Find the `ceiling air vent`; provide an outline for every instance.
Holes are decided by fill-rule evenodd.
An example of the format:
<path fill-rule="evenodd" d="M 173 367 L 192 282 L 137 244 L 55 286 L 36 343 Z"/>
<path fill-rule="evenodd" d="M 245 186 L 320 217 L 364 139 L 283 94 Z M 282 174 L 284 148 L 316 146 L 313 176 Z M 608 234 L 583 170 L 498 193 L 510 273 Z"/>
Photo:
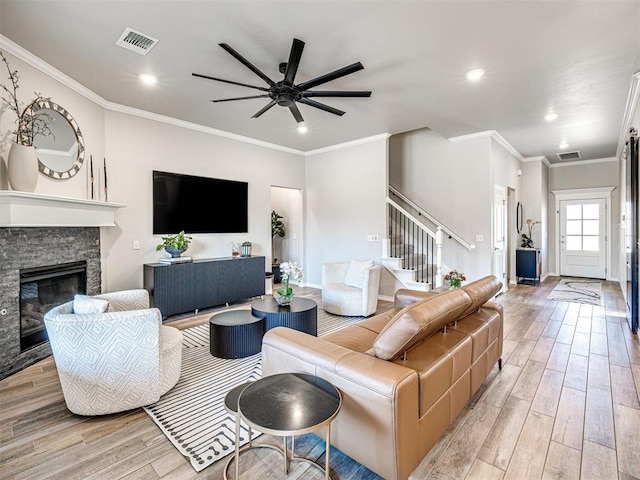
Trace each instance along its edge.
<path fill-rule="evenodd" d="M 127 27 L 121 36 L 115 44 L 121 47 L 127 49 L 142 55 L 146 55 L 158 42 L 158 40 L 135 30 Z"/>
<path fill-rule="evenodd" d="M 560 161 L 565 161 L 578 160 L 582 157 L 581 156 L 579 151 L 572 151 L 574 152 L 569 152 L 557 153 L 557 156 Z"/>

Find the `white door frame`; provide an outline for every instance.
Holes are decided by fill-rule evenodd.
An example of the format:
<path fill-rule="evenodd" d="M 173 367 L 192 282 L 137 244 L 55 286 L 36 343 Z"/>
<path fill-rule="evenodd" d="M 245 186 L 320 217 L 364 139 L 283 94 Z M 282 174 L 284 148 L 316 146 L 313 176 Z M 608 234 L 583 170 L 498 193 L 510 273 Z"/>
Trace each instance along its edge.
<path fill-rule="evenodd" d="M 492 233 L 491 237 L 492 259 L 492 266 L 493 272 L 499 279 L 502 284 L 501 292 L 506 292 L 508 288 L 506 269 L 507 241 L 506 242 L 507 228 L 507 188 L 498 184 L 494 184 L 493 192 L 492 211 Z M 496 230 L 497 226 L 496 217 L 497 206 L 495 200 L 498 193 L 502 198 L 501 212 L 502 216 L 500 220 L 502 227 L 502 239 L 496 238 Z M 495 271 L 497 262 L 496 247 L 497 242 L 501 243 L 502 258 L 500 268 L 501 272 Z"/>
<path fill-rule="evenodd" d="M 605 264 L 606 280 L 611 280 L 611 205 L 612 193 L 616 186 L 603 187 L 579 189 L 561 190 L 552 190 L 555 197 L 555 233 L 556 239 L 555 270 L 559 275 L 560 269 L 560 250 L 561 246 L 560 229 L 560 202 L 564 200 L 578 200 L 601 199 L 605 199 L 605 232 L 606 238 L 605 242 L 606 254 Z"/>

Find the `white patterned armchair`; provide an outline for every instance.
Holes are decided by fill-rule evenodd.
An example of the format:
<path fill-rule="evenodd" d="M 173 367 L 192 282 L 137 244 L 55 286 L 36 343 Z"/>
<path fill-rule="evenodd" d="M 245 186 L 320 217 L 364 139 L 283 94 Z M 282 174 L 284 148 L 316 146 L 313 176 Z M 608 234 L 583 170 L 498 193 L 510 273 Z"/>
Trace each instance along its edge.
<path fill-rule="evenodd" d="M 158 309 L 149 307 L 149 296 L 146 290 L 138 289 L 99 295 L 92 297 L 77 295 L 74 300 L 54 308 L 45 315 L 45 323 L 67 406 L 71 412 L 81 415 L 101 415 L 123 411 L 154 403 L 175 385 L 180 377 L 182 353 L 182 332 L 175 328 L 162 325 L 161 315 Z"/>
<path fill-rule="evenodd" d="M 327 263 L 322 266 L 322 300 L 323 308 L 326 312 L 346 316 L 369 316 L 376 312 L 380 279 L 380 266 L 376 265 L 371 261 L 352 261 L 350 262 L 337 262 Z"/>

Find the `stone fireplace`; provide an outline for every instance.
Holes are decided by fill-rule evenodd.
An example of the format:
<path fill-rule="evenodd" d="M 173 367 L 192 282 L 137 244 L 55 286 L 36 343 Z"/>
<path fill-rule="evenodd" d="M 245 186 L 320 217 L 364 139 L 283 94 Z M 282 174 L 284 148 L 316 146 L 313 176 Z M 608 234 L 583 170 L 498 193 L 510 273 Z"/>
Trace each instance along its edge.
<path fill-rule="evenodd" d="M 20 347 L 21 353 L 47 341 L 47 335 L 44 321 L 44 317 L 47 312 L 56 306 L 72 300 L 76 294 L 86 294 L 86 260 L 76 262 L 23 269 L 20 270 Z"/>
<path fill-rule="evenodd" d="M 36 323 L 46 310 L 73 297 L 76 289 L 91 296 L 101 292 L 100 227 L 9 227 L 0 229 L 0 380 L 52 354 L 44 331 Z M 23 330 L 35 335 L 31 338 L 22 338 Z M 34 285 L 34 279 L 43 281 L 42 286 Z"/>

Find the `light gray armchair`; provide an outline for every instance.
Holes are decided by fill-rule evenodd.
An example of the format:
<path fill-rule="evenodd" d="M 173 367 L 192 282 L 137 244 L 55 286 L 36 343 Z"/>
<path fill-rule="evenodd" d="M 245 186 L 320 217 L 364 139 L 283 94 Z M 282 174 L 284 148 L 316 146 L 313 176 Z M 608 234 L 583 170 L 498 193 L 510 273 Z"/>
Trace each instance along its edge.
<path fill-rule="evenodd" d="M 369 316 L 376 312 L 380 279 L 380 266 L 376 265 L 371 261 L 352 261 L 350 262 L 337 262 L 327 263 L 322 266 L 322 297 L 323 309 L 327 312 L 345 316 Z"/>
<path fill-rule="evenodd" d="M 100 415 L 123 411 L 154 403 L 177 383 L 180 376 L 182 352 L 182 332 L 175 328 L 162 325 L 161 315 L 158 309 L 149 307 L 148 291 L 140 289 L 99 295 L 93 297 L 77 296 L 75 300 L 56 307 L 45 315 L 45 323 L 67 406 L 71 412 L 81 415 Z"/>

